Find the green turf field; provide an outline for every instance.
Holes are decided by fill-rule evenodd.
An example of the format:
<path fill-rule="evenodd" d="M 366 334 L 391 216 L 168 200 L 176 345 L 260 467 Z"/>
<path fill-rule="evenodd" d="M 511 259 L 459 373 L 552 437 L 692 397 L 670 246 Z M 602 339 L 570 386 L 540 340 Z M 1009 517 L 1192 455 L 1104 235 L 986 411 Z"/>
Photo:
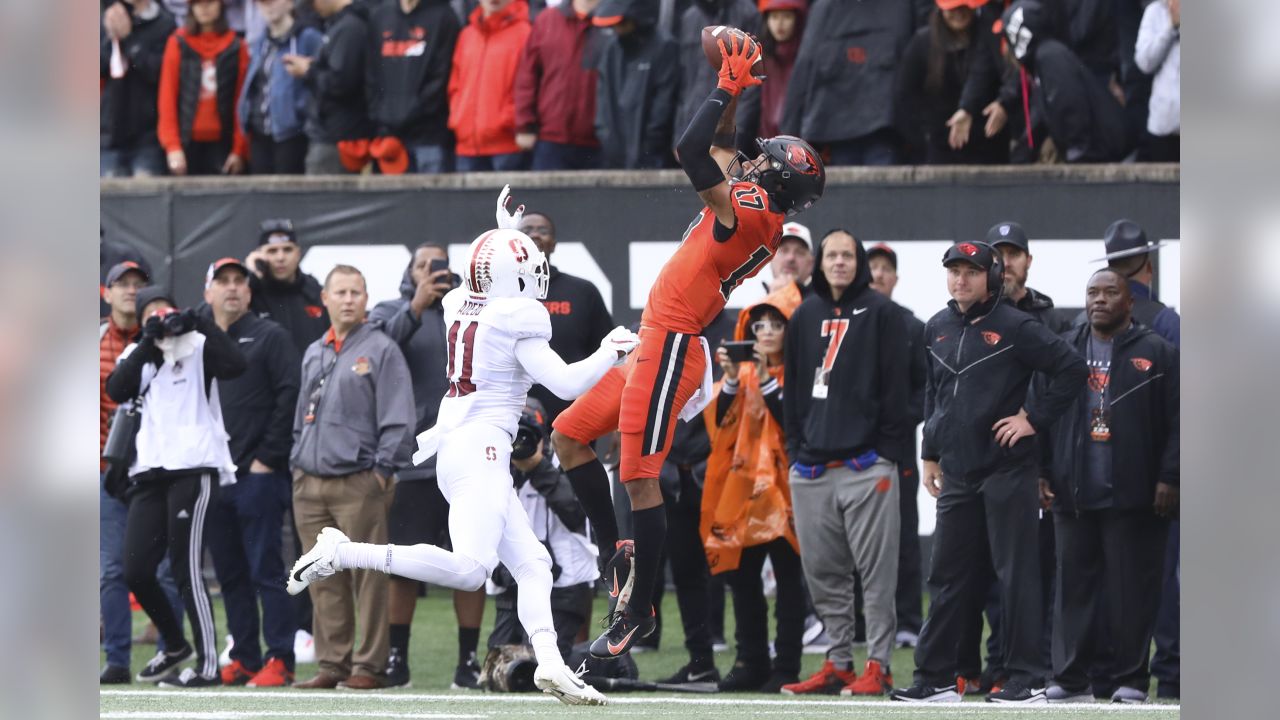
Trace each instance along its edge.
<path fill-rule="evenodd" d="M 201 690 L 168 690 L 147 685 L 103 686 L 100 705 L 101 718 L 197 720 L 237 720 L 243 718 L 436 718 L 565 717 L 591 714 L 624 717 L 742 718 L 747 717 L 937 718 L 990 716 L 1009 719 L 1031 717 L 1078 718 L 1177 718 L 1177 705 L 1113 706 L 1108 704 L 1027 708 L 997 707 L 981 702 L 981 697 L 958 705 L 913 706 L 881 701 L 838 698 L 787 698 L 755 694 L 685 695 L 647 693 L 609 694 L 609 708 L 567 707 L 543 695 L 508 695 L 448 690 L 456 661 L 456 629 L 450 594 L 433 588 L 428 598 L 419 601 L 411 645 L 412 688 L 361 693 L 353 691 L 252 690 L 245 688 Z M 652 680 L 671 674 L 687 660 L 673 592 L 664 595 L 664 635 L 660 651 L 635 654 L 642 679 Z M 898 685 L 910 684 L 912 665 L 910 650 L 897 650 L 892 666 Z M 136 673 L 155 652 L 154 646 L 135 646 L 132 670 Z M 226 626 L 220 599 L 214 598 L 221 648 Z M 803 674 L 809 674 L 821 665 L 821 655 L 804 655 Z M 733 650 L 717 654 L 717 664 L 723 674 L 732 665 Z M 493 609 L 488 606 L 481 638 L 482 649 L 493 618 Z M 312 664 L 299 666 L 298 679 L 309 679 L 317 669 Z M 726 610 L 726 632 L 732 637 L 732 604 Z M 135 628 L 140 631 L 146 616 L 135 612 Z"/>

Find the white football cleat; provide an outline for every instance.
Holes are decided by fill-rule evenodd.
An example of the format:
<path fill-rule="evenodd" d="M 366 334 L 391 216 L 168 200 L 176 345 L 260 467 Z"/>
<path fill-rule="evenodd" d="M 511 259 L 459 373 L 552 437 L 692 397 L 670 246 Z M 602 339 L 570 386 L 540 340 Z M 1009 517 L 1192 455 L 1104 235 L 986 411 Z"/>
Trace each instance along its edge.
<path fill-rule="evenodd" d="M 295 563 L 288 576 L 287 591 L 292 595 L 297 595 L 315 581 L 332 575 L 340 569 L 337 565 L 337 549 L 339 545 L 349 542 L 348 537 L 339 530 L 332 527 L 324 527 L 317 536 L 317 544 L 308 552 L 303 554 Z"/>
<path fill-rule="evenodd" d="M 607 701 L 604 695 L 581 679 L 580 675 L 571 670 L 566 664 L 550 667 L 540 664 L 535 671 L 534 678 L 535 685 L 544 692 L 553 696 L 566 705 L 606 705 Z"/>

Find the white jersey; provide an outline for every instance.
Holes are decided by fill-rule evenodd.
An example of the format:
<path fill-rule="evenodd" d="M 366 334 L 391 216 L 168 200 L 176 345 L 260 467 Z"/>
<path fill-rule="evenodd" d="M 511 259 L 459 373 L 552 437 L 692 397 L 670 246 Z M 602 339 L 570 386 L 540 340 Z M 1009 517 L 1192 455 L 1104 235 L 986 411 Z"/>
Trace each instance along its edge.
<path fill-rule="evenodd" d="M 549 341 L 552 333 L 549 314 L 541 301 L 525 298 L 489 298 L 473 295 L 463 288 L 456 288 L 443 297 L 442 305 L 448 345 L 447 373 L 450 386 L 440 406 L 437 424 L 441 429 L 455 428 L 465 424 L 482 423 L 499 427 L 514 437 L 530 388 L 535 382 L 520 362 L 516 353 L 516 344 L 523 339 L 538 338 Z"/>

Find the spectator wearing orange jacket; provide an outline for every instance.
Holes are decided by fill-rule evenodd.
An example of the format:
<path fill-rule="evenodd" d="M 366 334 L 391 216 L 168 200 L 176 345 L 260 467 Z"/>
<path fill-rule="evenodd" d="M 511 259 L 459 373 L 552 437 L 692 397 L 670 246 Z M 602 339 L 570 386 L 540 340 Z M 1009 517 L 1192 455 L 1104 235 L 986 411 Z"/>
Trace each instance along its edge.
<path fill-rule="evenodd" d="M 531 30 L 527 0 L 482 0 L 469 17 L 469 24 L 460 33 L 454 55 L 448 90 L 450 107 L 449 126 L 456 136 L 457 170 L 461 172 L 521 170 L 525 167 L 527 157 L 516 143 L 515 105 L 513 92 L 518 64 Z"/>
<path fill-rule="evenodd" d="M 159 83 L 157 136 L 166 153 L 168 169 L 175 175 L 239 174 L 243 172 L 249 154 L 248 144 L 234 109 L 245 78 L 249 58 L 246 44 L 228 27 L 223 0 L 193 0 L 183 25 L 169 39 L 165 49 Z"/>

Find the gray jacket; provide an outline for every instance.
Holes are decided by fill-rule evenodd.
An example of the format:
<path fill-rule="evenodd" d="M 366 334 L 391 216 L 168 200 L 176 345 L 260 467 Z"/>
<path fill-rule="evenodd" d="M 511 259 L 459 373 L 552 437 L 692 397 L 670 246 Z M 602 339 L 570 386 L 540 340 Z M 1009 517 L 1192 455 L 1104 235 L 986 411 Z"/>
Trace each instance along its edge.
<path fill-rule="evenodd" d="M 390 338 L 363 323 L 348 333 L 337 353 L 328 333 L 308 346 L 303 359 L 301 388 L 294 420 L 294 444 L 289 463 L 294 470 L 321 477 L 342 476 L 371 469 L 388 478 L 407 464 L 410 447 L 404 440 L 414 427 L 414 410 L 412 385 L 407 365 L 399 348 Z"/>

